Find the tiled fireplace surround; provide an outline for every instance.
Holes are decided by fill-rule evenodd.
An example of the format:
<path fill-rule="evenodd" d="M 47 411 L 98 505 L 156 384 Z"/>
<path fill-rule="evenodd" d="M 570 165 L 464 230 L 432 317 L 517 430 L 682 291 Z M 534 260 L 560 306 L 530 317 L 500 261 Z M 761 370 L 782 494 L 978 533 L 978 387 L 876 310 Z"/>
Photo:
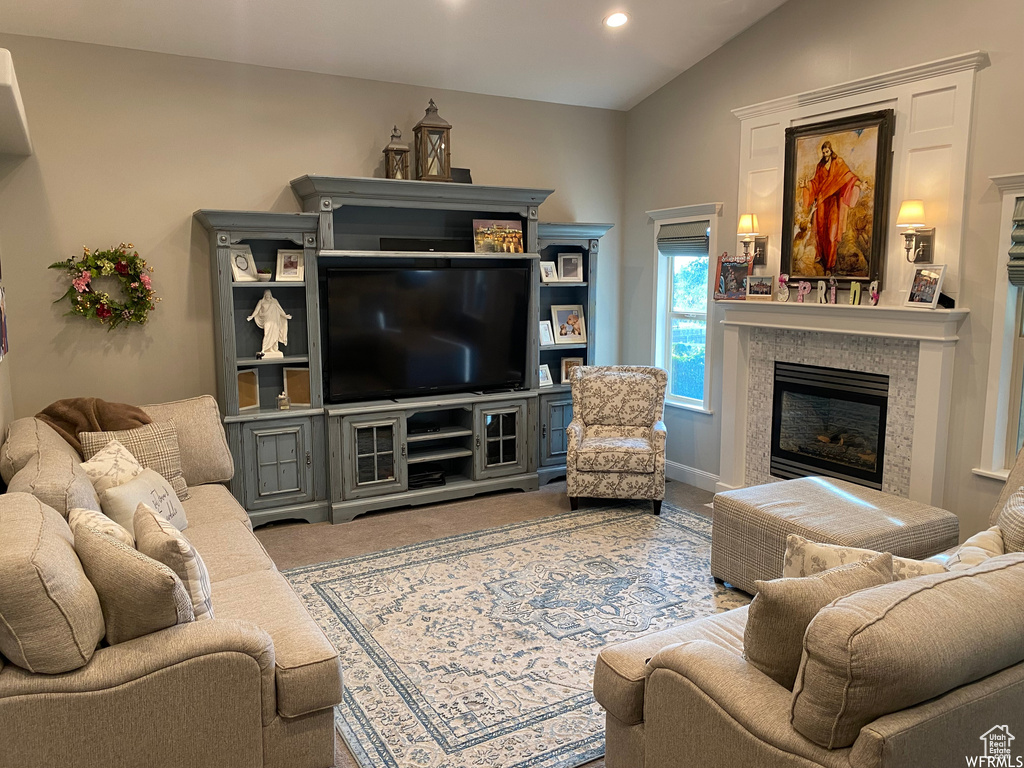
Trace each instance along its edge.
<path fill-rule="evenodd" d="M 932 310 L 913 308 L 747 302 L 719 302 L 725 311 L 725 336 L 723 370 L 723 432 L 719 491 L 774 481 L 769 472 L 774 362 L 782 361 L 884 374 L 890 376 L 883 476 L 883 490 L 941 507 L 950 401 L 950 387 L 958 327 L 967 314 L 967 310 Z"/>

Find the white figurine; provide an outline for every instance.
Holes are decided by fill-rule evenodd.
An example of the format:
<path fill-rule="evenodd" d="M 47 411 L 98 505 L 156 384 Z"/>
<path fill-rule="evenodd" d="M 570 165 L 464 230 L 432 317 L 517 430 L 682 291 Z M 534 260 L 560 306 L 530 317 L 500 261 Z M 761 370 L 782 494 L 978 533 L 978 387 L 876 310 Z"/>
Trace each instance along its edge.
<path fill-rule="evenodd" d="M 285 313 L 279 302 L 272 295 L 269 289 L 264 292 L 263 297 L 257 304 L 252 314 L 248 317 L 246 321 L 254 320 L 257 326 L 263 330 L 264 334 L 261 351 L 256 359 L 271 358 L 283 358 L 284 354 L 278 348 L 278 344 L 287 345 L 288 323 L 292 316 Z"/>

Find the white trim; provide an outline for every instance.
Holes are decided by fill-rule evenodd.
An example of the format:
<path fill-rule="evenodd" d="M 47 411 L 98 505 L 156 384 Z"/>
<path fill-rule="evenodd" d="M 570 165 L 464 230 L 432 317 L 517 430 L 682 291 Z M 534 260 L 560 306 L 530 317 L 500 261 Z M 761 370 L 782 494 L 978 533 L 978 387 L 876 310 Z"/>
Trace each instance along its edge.
<path fill-rule="evenodd" d="M 989 177 L 992 182 L 996 185 L 1002 195 L 1008 192 L 1014 192 L 1019 193 L 1021 189 L 1024 189 L 1024 172 L 1017 174 L 1012 174 L 994 175 Z"/>
<path fill-rule="evenodd" d="M 976 475 L 1000 481 L 1004 483 L 1008 480 L 1010 469 L 996 470 L 987 470 L 980 468 L 973 468 L 972 473 Z"/>
<path fill-rule="evenodd" d="M 651 222 L 661 222 L 667 219 L 676 219 L 689 217 L 720 216 L 724 205 L 723 203 L 719 202 L 652 210 L 646 212 Z"/>
<path fill-rule="evenodd" d="M 929 62 L 802 93 L 792 95 L 732 110 L 733 114 L 742 120 L 881 89 L 967 70 L 977 71 L 990 65 L 988 53 L 978 50 Z"/>
<path fill-rule="evenodd" d="M 695 404 L 681 401 L 675 401 L 671 400 L 666 397 L 665 406 L 707 415 L 714 415 L 714 411 Z"/>
<path fill-rule="evenodd" d="M 694 486 L 706 491 L 714 493 L 718 484 L 719 476 L 682 464 L 666 460 L 666 476 L 672 480 Z"/>

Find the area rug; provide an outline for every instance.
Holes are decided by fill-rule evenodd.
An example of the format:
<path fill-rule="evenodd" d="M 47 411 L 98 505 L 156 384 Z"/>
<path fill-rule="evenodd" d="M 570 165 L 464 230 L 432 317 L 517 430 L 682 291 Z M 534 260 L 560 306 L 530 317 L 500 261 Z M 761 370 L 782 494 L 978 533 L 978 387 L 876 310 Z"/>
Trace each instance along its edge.
<path fill-rule="evenodd" d="M 288 571 L 284 574 L 341 655 L 346 693 L 336 712 L 337 728 L 362 768 L 470 768 L 573 768 L 604 755 L 604 716 L 591 691 L 596 654 L 603 646 L 747 603 L 747 596 L 715 584 L 709 572 L 710 519 L 664 503 L 660 517 L 651 514 L 649 504 L 578 511 Z"/>

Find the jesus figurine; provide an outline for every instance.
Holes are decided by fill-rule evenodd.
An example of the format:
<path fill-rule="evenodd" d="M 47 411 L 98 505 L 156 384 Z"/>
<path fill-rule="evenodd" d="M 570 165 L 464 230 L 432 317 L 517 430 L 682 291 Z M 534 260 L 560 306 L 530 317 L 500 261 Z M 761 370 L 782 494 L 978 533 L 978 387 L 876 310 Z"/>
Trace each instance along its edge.
<path fill-rule="evenodd" d="M 283 358 L 284 354 L 278 348 L 279 344 L 287 345 L 288 323 L 292 316 L 285 313 L 279 302 L 272 295 L 269 289 L 264 292 L 263 298 L 259 301 L 251 315 L 247 317 L 247 321 L 255 320 L 256 325 L 264 331 L 261 353 L 257 355 L 258 359 L 268 358 L 272 359 Z"/>

